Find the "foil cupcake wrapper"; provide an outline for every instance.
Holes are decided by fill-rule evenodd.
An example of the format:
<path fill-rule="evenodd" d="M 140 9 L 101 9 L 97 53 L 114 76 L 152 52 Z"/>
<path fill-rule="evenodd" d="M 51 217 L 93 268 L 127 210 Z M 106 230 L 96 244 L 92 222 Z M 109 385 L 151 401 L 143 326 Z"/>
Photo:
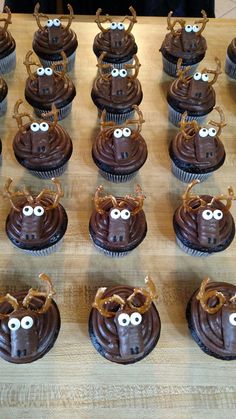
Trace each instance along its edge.
<path fill-rule="evenodd" d="M 177 64 L 173 63 L 172 63 L 169 61 L 163 56 L 162 55 L 163 63 L 163 68 L 164 72 L 171 76 L 176 78 L 177 76 L 176 71 L 177 73 Z M 189 75 L 193 75 L 195 72 L 197 68 L 199 63 L 192 65 L 188 73 Z M 184 69 L 189 66 L 182 65 L 181 68 Z"/>
<path fill-rule="evenodd" d="M 179 127 L 179 123 L 181 120 L 183 113 L 181 113 L 175 110 L 169 105 L 168 104 L 168 109 L 169 113 L 168 118 L 171 123 L 177 127 Z M 191 121 L 196 120 L 200 126 L 201 125 L 204 123 L 204 122 L 207 116 L 207 113 L 206 115 L 198 117 L 196 116 L 189 116 L 189 114 L 186 118 L 186 121 Z"/>
<path fill-rule="evenodd" d="M 172 162 L 172 171 L 173 175 L 181 181 L 186 183 L 190 183 L 192 181 L 196 179 L 200 180 L 202 182 L 209 178 L 213 172 L 209 173 L 200 174 L 187 172 L 179 168 Z"/>
<path fill-rule="evenodd" d="M 30 170 L 30 173 L 33 175 L 38 177 L 42 179 L 50 179 L 53 177 L 58 177 L 62 175 L 65 171 L 68 165 L 68 163 L 65 163 L 64 165 L 57 169 L 45 171 L 36 171 Z"/>
<path fill-rule="evenodd" d="M 6 113 L 7 109 L 7 96 L 1 101 L 0 106 L 0 116 L 4 115 Z"/>
<path fill-rule="evenodd" d="M 16 50 L 15 50 L 7 56 L 1 59 L 0 62 L 0 73 L 3 74 L 10 72 L 14 69 L 15 69 L 16 65 Z"/>
<path fill-rule="evenodd" d="M 58 242 L 51 246 L 45 249 L 39 250 L 30 250 L 22 249 L 16 246 L 13 247 L 15 247 L 23 253 L 25 254 L 29 254 L 35 256 L 45 256 L 49 255 L 54 252 L 58 250 L 60 248 L 63 241 L 63 238 L 61 238 Z"/>
<path fill-rule="evenodd" d="M 121 175 L 111 174 L 107 172 L 100 170 L 99 171 L 99 172 L 105 179 L 114 183 L 124 183 L 130 180 L 134 177 L 135 177 L 138 172 L 139 171 L 136 171 L 130 174 L 126 175 Z"/>
<path fill-rule="evenodd" d="M 125 62 L 119 63 L 111 63 L 104 61 L 102 61 L 102 64 L 108 64 L 112 65 L 113 68 L 116 68 L 120 70 L 120 69 L 124 68 L 124 65 L 129 64 L 133 64 L 133 58 L 131 58 L 131 59 Z M 111 69 L 107 68 L 102 70 L 104 74 L 110 73 Z M 132 69 L 127 69 L 127 73 L 130 74 L 132 73 Z"/>
<path fill-rule="evenodd" d="M 58 61 L 46 60 L 39 57 L 39 59 L 41 63 L 44 68 L 47 67 L 52 67 L 50 66 L 54 63 L 58 64 L 56 67 L 56 71 L 60 71 L 62 70 L 62 66 L 60 63 L 61 60 Z M 68 57 L 67 58 L 68 62 L 67 67 L 67 72 L 68 72 L 72 71 L 74 66 L 76 54 L 76 51 Z"/>
<path fill-rule="evenodd" d="M 107 112 L 106 115 L 106 120 L 109 121 L 114 121 L 117 125 L 122 124 L 128 119 L 129 119 L 133 118 L 135 113 L 133 109 L 131 112 L 128 112 L 124 114 L 115 114 Z M 98 117 L 100 120 L 101 114 L 101 110 L 98 110 Z"/>
<path fill-rule="evenodd" d="M 69 104 L 65 106 L 60 109 L 59 108 L 58 119 L 60 120 L 64 119 L 71 111 L 72 107 L 72 103 L 69 103 Z M 50 112 L 38 108 L 34 108 L 34 111 L 37 116 L 41 117 L 42 114 L 46 114 Z M 48 119 L 51 121 L 53 121 L 53 116 L 49 117 Z"/>
<path fill-rule="evenodd" d="M 188 247 L 189 246 L 184 245 L 178 237 L 176 237 L 176 242 L 177 244 L 180 248 L 182 250 L 186 253 L 192 256 L 201 257 L 207 257 L 213 255 L 211 254 L 206 252 L 202 252 Z"/>
<path fill-rule="evenodd" d="M 231 60 L 227 54 L 226 58 L 225 67 L 225 73 L 230 77 L 233 79 L 236 79 L 236 64 L 232 61 Z"/>

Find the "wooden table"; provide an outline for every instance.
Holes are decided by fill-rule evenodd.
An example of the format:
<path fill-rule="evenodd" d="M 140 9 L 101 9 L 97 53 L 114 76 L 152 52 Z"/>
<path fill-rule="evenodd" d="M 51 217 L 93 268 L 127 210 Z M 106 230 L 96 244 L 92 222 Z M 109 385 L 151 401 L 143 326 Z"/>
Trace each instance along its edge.
<path fill-rule="evenodd" d="M 63 202 L 69 217 L 69 224 L 63 247 L 58 252 L 47 257 L 38 258 L 25 255 L 14 249 L 4 233 L 5 221 L 10 206 L 7 199 L 0 200 L 0 290 L 2 294 L 40 285 L 38 274 L 43 271 L 51 276 L 57 290 L 56 300 L 60 309 L 62 320 L 61 332 L 55 346 L 43 359 L 28 365 L 16 365 L 0 360 L 0 419 L 25 418 L 58 418 L 62 419 L 79 418 L 105 419 L 110 418 L 210 418 L 235 418 L 236 394 L 235 362 L 224 362 L 208 356 L 202 352 L 190 336 L 185 318 L 185 304 L 206 274 L 215 280 L 236 283 L 235 263 L 236 253 L 236 239 L 228 250 L 218 255 L 205 259 L 194 258 L 186 255 L 177 248 L 172 227 L 172 215 L 186 186 L 171 176 L 168 143 L 177 130 L 167 120 L 166 90 L 172 79 L 162 73 L 162 58 L 158 51 L 166 30 L 166 18 L 140 18 L 133 31 L 139 47 L 139 58 L 142 65 L 139 77 L 143 87 L 144 97 L 141 107 L 146 121 L 143 128 L 143 135 L 148 145 L 149 157 L 139 176 L 131 182 L 123 185 L 117 185 L 107 182 L 100 177 L 91 157 L 91 148 L 94 136 L 98 128 L 97 111 L 90 98 L 91 85 L 96 72 L 96 60 L 92 50 L 93 39 L 98 30 L 91 18 L 78 18 L 73 25 L 79 40 L 75 71 L 72 75 L 77 88 L 77 95 L 73 103 L 73 113 L 61 123 L 68 131 L 73 139 L 74 151 L 68 170 L 61 178 L 65 193 Z M 97 288 L 122 283 L 141 286 L 147 273 L 152 276 L 156 284 L 159 296 L 157 305 L 162 323 L 161 337 L 155 350 L 143 361 L 131 366 L 120 366 L 109 362 L 97 354 L 89 339 L 87 323 L 91 305 Z M 118 260 L 113 260 L 97 253 L 88 236 L 88 220 L 93 207 L 92 198 L 96 187 L 102 183 L 107 191 L 118 195 L 134 191 L 134 187 L 137 182 L 141 184 L 146 195 L 145 209 L 148 225 L 148 235 L 142 244 L 128 257 Z M 3 161 L 1 169 L 1 190 L 7 177 L 11 175 L 17 188 L 24 184 L 34 192 L 51 183 L 35 178 L 16 162 L 12 148 L 12 140 L 17 128 L 12 116 L 15 100 L 23 97 L 26 70 L 22 63 L 26 53 L 31 47 L 31 42 L 36 26 L 32 16 L 13 16 L 12 33 L 17 42 L 17 67 L 15 72 L 5 77 L 9 86 L 9 102 L 7 115 L 1 119 L 0 134 L 3 144 Z M 198 187 L 199 193 L 208 192 L 213 195 L 226 192 L 228 184 L 232 184 L 236 191 L 236 121 L 235 114 L 236 84 L 222 74 L 215 86 L 218 104 L 223 107 L 228 124 L 222 135 L 227 154 L 225 165 L 205 183 Z M 204 33 L 208 43 L 208 50 L 204 65 L 215 68 L 214 57 L 217 53 L 223 65 L 227 46 L 235 34 L 235 20 L 211 20 Z M 236 204 L 231 211 L 236 217 Z"/>

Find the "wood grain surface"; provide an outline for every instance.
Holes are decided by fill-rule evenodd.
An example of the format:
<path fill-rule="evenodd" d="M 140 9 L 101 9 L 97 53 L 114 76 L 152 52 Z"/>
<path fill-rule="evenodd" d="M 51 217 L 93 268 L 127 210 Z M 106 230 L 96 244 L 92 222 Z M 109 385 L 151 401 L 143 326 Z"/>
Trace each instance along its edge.
<path fill-rule="evenodd" d="M 203 353 L 191 338 L 185 318 L 186 302 L 206 274 L 215 280 L 236 283 L 235 265 L 236 253 L 236 239 L 226 252 L 205 259 L 193 258 L 180 251 L 176 245 L 172 225 L 173 213 L 186 186 L 171 175 L 168 148 L 169 142 L 177 130 L 167 120 L 166 92 L 171 79 L 162 73 L 162 60 L 159 48 L 166 32 L 166 18 L 139 18 L 133 30 L 139 49 L 138 55 L 142 65 L 139 77 L 143 87 L 144 97 L 141 107 L 146 121 L 143 127 L 143 135 L 148 145 L 149 155 L 147 162 L 136 178 L 127 184 L 117 185 L 107 182 L 100 177 L 91 157 L 91 146 L 98 128 L 97 111 L 90 97 L 91 85 L 96 72 L 96 60 L 92 50 L 93 38 L 99 30 L 91 18 L 77 18 L 72 27 L 77 33 L 79 42 L 75 70 L 72 74 L 77 90 L 72 112 L 62 123 L 73 139 L 74 151 L 67 171 L 61 178 L 65 194 L 62 202 L 69 216 L 69 224 L 63 245 L 58 252 L 47 257 L 34 257 L 23 254 L 13 247 L 5 236 L 5 220 L 10 207 L 7 199 L 0 199 L 0 294 L 39 286 L 38 274 L 43 271 L 52 277 L 57 293 L 55 298 L 60 309 L 62 320 L 61 332 L 54 347 L 43 359 L 28 365 L 16 365 L 0 360 L 0 419 L 57 418 L 163 418 L 235 418 L 236 396 L 235 362 L 226 362 L 214 359 Z M 142 286 L 146 274 L 153 276 L 159 295 L 157 304 L 162 324 L 160 340 L 155 350 L 144 360 L 134 365 L 124 366 L 113 364 L 101 357 L 90 343 L 87 326 L 89 312 L 97 288 L 121 283 Z M 98 253 L 90 241 L 88 233 L 88 220 L 93 207 L 92 198 L 96 187 L 102 183 L 107 191 L 119 195 L 134 191 L 135 183 L 140 183 L 147 197 L 144 207 L 148 225 L 148 234 L 143 243 L 127 257 L 119 260 L 112 260 Z M 23 96 L 26 71 L 22 61 L 30 47 L 36 26 L 32 16 L 13 16 L 13 23 L 10 29 L 17 42 L 17 69 L 5 77 L 9 87 L 7 115 L 0 119 L 0 134 L 3 144 L 3 161 L 0 170 L 1 190 L 7 177 L 12 176 L 16 188 L 25 185 L 35 193 L 51 183 L 35 178 L 16 162 L 12 148 L 12 141 L 17 128 L 12 115 L 14 102 Z M 217 194 L 226 192 L 229 183 L 236 189 L 236 83 L 228 79 L 223 72 L 215 86 L 217 103 L 223 107 L 228 124 L 221 137 L 225 145 L 227 156 L 224 166 L 206 182 L 198 186 L 199 193 Z M 218 56 L 224 64 L 227 45 L 235 35 L 235 20 L 211 20 L 204 33 L 208 43 L 208 49 L 204 65 L 215 68 L 214 56 Z M 236 205 L 232 204 L 232 214 L 236 217 Z"/>

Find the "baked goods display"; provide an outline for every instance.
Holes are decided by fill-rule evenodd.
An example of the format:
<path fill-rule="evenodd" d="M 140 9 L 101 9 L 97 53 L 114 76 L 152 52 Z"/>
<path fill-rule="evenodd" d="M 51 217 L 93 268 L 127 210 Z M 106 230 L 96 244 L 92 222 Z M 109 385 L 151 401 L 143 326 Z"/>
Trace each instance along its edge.
<path fill-rule="evenodd" d="M 7 17 L 2 17 L 0 18 L 0 22 L 3 22 L 4 24 L 0 26 L 0 73 L 3 74 L 7 73 L 11 71 L 15 68 L 16 64 L 16 44 L 14 39 L 11 34 L 8 30 L 8 26 L 12 23 L 11 17 L 11 13 L 10 9 L 6 6 L 5 5 L 4 10 L 4 11 L 7 15 Z"/>
<path fill-rule="evenodd" d="M 7 361 L 18 364 L 30 363 L 44 356 L 53 346 L 56 340 L 60 330 L 60 315 L 58 307 L 52 297 L 55 293 L 51 280 L 46 274 L 42 273 L 38 276 L 46 285 L 46 291 L 39 291 L 32 288 L 28 291 L 18 291 L 4 296 L 0 296 L 0 357 Z"/>
<path fill-rule="evenodd" d="M 125 285 L 120 285 L 109 288 L 99 288 L 96 294 L 89 320 L 89 332 L 91 340 L 96 350 L 104 357 L 110 361 L 121 364 L 130 364 L 139 361 L 148 355 L 155 347 L 160 337 L 161 323 L 159 315 L 153 302 L 157 297 L 155 284 L 150 277 L 145 278 L 146 288 L 135 288 Z"/>

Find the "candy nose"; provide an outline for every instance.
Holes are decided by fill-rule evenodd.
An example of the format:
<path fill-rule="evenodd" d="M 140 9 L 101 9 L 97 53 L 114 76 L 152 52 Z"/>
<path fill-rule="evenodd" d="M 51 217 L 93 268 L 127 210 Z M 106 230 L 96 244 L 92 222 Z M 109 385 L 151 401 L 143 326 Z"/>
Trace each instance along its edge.
<path fill-rule="evenodd" d="M 140 350 L 139 346 L 133 346 L 135 347 L 131 347 L 130 350 L 131 355 L 139 354 Z"/>

